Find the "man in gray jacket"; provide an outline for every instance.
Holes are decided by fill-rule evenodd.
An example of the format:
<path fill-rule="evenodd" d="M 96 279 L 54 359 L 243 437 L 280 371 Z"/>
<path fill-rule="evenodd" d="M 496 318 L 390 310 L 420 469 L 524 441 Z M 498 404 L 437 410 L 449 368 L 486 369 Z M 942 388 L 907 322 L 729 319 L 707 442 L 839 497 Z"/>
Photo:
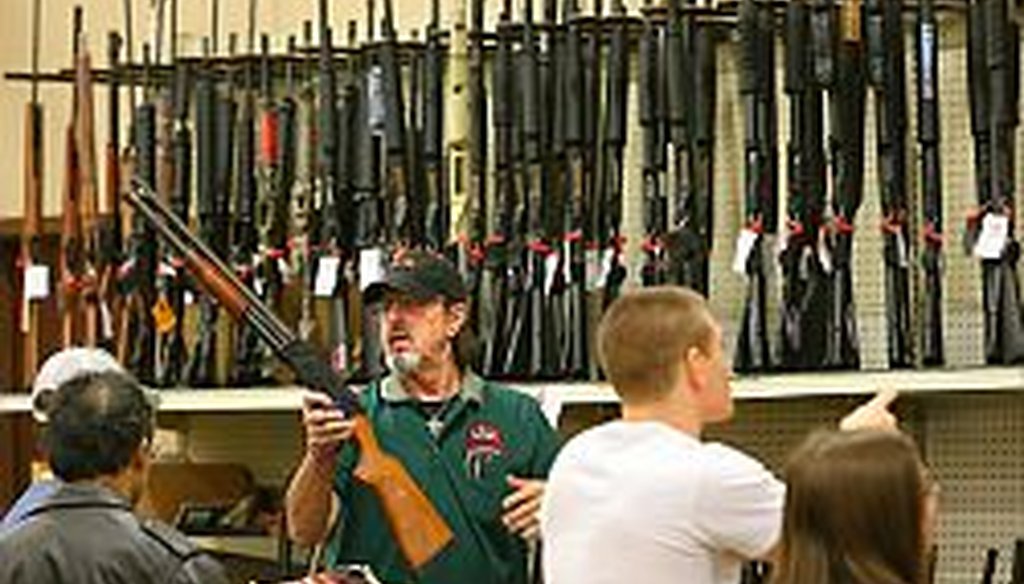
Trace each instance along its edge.
<path fill-rule="evenodd" d="M 156 415 L 142 387 L 128 375 L 110 371 L 79 376 L 60 386 L 45 407 L 48 420 L 46 439 L 49 463 L 61 483 L 50 497 L 36 505 L 16 528 L 0 536 L 0 582 L 43 584 L 71 582 L 90 584 L 113 582 L 154 583 L 227 583 L 223 569 L 170 526 L 155 521 L 141 520 L 132 510 L 142 492 L 150 464 L 150 451 Z"/>

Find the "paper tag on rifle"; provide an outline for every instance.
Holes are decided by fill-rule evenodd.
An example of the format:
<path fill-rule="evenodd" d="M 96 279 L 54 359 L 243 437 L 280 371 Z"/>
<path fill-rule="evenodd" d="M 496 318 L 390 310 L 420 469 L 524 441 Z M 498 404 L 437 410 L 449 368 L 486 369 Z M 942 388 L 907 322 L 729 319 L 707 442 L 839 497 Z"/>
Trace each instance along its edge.
<path fill-rule="evenodd" d="M 828 274 L 832 274 L 834 270 L 833 257 L 832 251 L 829 245 L 826 237 L 823 236 L 818 238 L 817 247 L 816 245 L 818 259 L 823 271 Z"/>
<path fill-rule="evenodd" d="M 294 272 L 289 262 L 283 257 L 279 257 L 277 260 L 277 267 L 278 271 L 281 276 L 284 285 L 288 285 L 291 281 L 294 275 Z"/>
<path fill-rule="evenodd" d="M 750 229 L 745 228 L 740 231 L 736 241 L 735 253 L 732 268 L 735 273 L 742 275 L 746 274 L 746 265 L 760 234 Z"/>
<path fill-rule="evenodd" d="M 598 249 L 587 249 L 585 252 L 585 269 L 586 275 L 585 286 L 586 292 L 591 292 L 599 289 L 603 280 L 602 276 L 603 272 L 602 250 Z"/>
<path fill-rule="evenodd" d="M 317 269 L 314 284 L 314 296 L 320 298 L 329 298 L 333 296 L 337 283 L 340 264 L 340 257 L 336 256 L 326 256 L 319 258 L 317 264 Z"/>
<path fill-rule="evenodd" d="M 1001 258 L 1009 237 L 1009 217 L 998 213 L 987 213 L 983 218 L 981 230 L 973 250 L 973 254 L 980 259 L 989 260 L 997 260 Z"/>
<path fill-rule="evenodd" d="M 50 270 L 48 266 L 43 264 L 32 264 L 26 267 L 24 275 L 24 296 L 26 300 L 42 300 L 47 298 L 50 294 Z"/>
<path fill-rule="evenodd" d="M 184 302 L 185 306 L 192 306 L 195 302 L 195 294 L 189 290 L 184 290 Z"/>
<path fill-rule="evenodd" d="M 545 258 L 544 263 L 545 267 L 544 290 L 545 295 L 549 295 L 551 292 L 557 276 L 559 268 L 559 253 L 550 253 Z"/>
<path fill-rule="evenodd" d="M 107 302 L 101 301 L 99 304 L 101 319 L 102 335 L 104 339 L 113 339 L 114 335 L 114 328 L 113 317 Z"/>
<path fill-rule="evenodd" d="M 898 264 L 900 268 L 909 268 L 909 254 L 906 240 L 902 232 L 897 232 L 896 235 L 897 250 L 898 256 Z"/>
<path fill-rule="evenodd" d="M 151 310 L 154 320 L 157 332 L 161 334 L 168 334 L 173 330 L 176 323 L 176 318 L 172 309 L 165 296 L 161 295 Z"/>
<path fill-rule="evenodd" d="M 384 279 L 385 271 L 385 257 L 382 249 L 378 248 L 360 250 L 359 261 L 359 272 L 360 290 L 363 291 L 369 286 Z"/>

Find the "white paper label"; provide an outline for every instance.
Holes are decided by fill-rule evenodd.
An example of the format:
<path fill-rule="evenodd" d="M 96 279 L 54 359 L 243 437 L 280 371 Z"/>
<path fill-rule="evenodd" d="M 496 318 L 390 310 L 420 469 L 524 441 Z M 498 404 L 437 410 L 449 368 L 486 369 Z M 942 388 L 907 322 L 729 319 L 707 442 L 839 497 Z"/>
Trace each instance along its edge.
<path fill-rule="evenodd" d="M 257 295 L 262 298 L 264 296 L 265 288 L 263 278 L 259 277 L 253 277 L 253 288 Z"/>
<path fill-rule="evenodd" d="M 28 266 L 25 270 L 24 292 L 26 300 L 42 300 L 47 298 L 50 294 L 50 270 L 48 266 L 43 264 L 33 264 Z"/>
<path fill-rule="evenodd" d="M 325 256 L 320 258 L 318 262 L 314 285 L 314 296 L 321 298 L 327 298 L 332 297 L 336 288 L 340 263 L 340 258 L 337 256 Z"/>
<path fill-rule="evenodd" d="M 996 213 L 987 213 L 983 218 L 981 231 L 973 251 L 974 255 L 980 259 L 997 260 L 1001 258 L 1009 236 L 1009 219 L 1004 215 Z"/>
<path fill-rule="evenodd" d="M 736 273 L 742 275 L 746 273 L 746 265 L 754 246 L 758 240 L 760 234 L 750 229 L 742 229 L 737 238 L 736 243 L 734 259 L 732 266 L 732 270 Z"/>
<path fill-rule="evenodd" d="M 385 268 L 384 255 L 383 251 L 379 248 L 361 250 L 359 258 L 359 268 L 360 290 L 363 291 L 372 284 L 383 280 Z"/>
<path fill-rule="evenodd" d="M 112 339 L 114 336 L 114 328 L 113 317 L 107 302 L 100 302 L 99 304 L 101 315 L 101 320 L 102 334 L 104 339 Z"/>
<path fill-rule="evenodd" d="M 186 306 L 192 306 L 195 302 L 195 295 L 192 291 L 186 290 L 184 293 L 184 302 Z"/>
<path fill-rule="evenodd" d="M 546 256 L 544 261 L 545 267 L 545 276 L 544 291 L 545 295 L 550 295 L 559 269 L 559 254 L 555 253 L 551 253 Z"/>
<path fill-rule="evenodd" d="M 901 231 L 895 234 L 896 238 L 898 257 L 898 263 L 900 268 L 909 268 L 909 255 L 907 243 Z"/>

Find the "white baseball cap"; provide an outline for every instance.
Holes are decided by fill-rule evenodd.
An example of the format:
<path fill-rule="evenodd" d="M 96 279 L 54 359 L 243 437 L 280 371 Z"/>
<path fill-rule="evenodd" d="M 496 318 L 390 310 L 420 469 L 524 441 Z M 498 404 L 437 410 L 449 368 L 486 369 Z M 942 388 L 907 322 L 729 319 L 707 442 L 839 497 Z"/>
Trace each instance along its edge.
<path fill-rule="evenodd" d="M 54 392 L 62 385 L 84 375 L 108 372 L 128 374 L 125 368 L 108 352 L 100 348 L 71 347 L 56 352 L 45 361 L 34 378 L 30 401 L 34 419 L 40 423 L 47 423 L 47 405 Z M 148 400 L 151 392 L 146 391 Z"/>

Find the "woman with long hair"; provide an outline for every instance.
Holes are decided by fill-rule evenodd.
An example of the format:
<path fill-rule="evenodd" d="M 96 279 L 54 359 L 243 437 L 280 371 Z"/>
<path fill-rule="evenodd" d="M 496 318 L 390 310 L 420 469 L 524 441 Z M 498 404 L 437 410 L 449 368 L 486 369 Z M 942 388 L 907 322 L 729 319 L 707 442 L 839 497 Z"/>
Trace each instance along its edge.
<path fill-rule="evenodd" d="M 785 471 L 787 488 L 780 555 L 772 582 L 776 584 L 923 584 L 927 582 L 936 504 L 936 489 L 914 443 L 908 436 L 893 431 L 860 430 L 856 431 L 825 431 L 812 434 L 792 455 Z"/>

